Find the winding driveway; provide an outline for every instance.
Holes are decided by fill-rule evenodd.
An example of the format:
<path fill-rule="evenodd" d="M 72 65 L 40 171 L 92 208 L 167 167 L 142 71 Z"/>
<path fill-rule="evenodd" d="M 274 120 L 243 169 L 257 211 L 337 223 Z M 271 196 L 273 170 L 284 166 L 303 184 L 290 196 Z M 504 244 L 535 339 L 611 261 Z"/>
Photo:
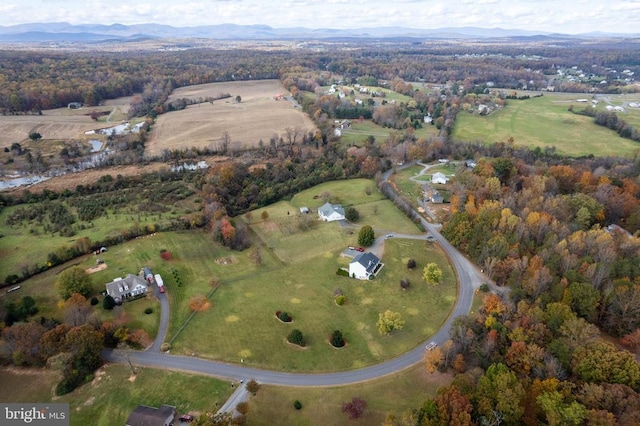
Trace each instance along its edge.
<path fill-rule="evenodd" d="M 388 361 L 361 369 L 331 373 L 290 373 L 266 370 L 184 356 L 164 354 L 157 351 L 163 339 L 162 325 L 155 343 L 146 352 L 130 352 L 129 357 L 134 364 L 138 365 L 205 374 L 237 381 L 243 379 L 252 378 L 263 384 L 269 384 L 291 386 L 330 386 L 343 385 L 366 381 L 389 375 L 415 365 L 423 359 L 426 341 L 413 350 Z M 449 339 L 449 332 L 455 318 L 470 313 L 475 289 L 486 280 L 474 265 L 470 262 L 439 233 L 437 227 L 421 218 L 424 227 L 438 242 L 449 257 L 458 277 L 459 292 L 456 304 L 448 319 L 430 340 L 442 345 Z M 111 362 L 123 362 L 124 360 L 114 352 L 105 351 L 104 356 L 105 360 Z M 426 239 L 426 235 L 410 235 L 394 234 L 394 238 Z M 394 170 L 389 170 L 383 176 L 384 180 L 388 180 Z M 162 307 L 166 308 L 166 298 L 161 298 Z M 397 168 L 401 169 L 412 165 L 408 164 Z"/>

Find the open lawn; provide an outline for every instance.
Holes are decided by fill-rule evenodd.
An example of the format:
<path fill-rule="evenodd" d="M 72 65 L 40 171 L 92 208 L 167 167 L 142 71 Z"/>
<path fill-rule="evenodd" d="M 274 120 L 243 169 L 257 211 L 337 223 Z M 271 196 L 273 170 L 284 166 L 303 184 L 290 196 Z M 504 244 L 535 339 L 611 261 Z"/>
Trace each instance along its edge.
<path fill-rule="evenodd" d="M 71 408 L 70 419 L 71 426 L 82 426 L 89 425 L 100 426 L 123 425 L 133 409 L 140 405 L 158 407 L 163 404 L 176 406 L 179 415 L 190 412 L 195 413 L 212 410 L 224 403 L 233 391 L 228 382 L 205 376 L 147 368 L 138 368 L 138 374 L 132 378 L 128 365 L 107 365 L 96 372 L 94 381 L 86 384 L 70 394 L 61 397 L 55 402 L 68 402 Z"/>
<path fill-rule="evenodd" d="M 210 96 L 215 97 L 222 93 L 229 93 L 232 97 L 188 106 L 186 109 L 165 114 L 158 117 L 146 146 L 146 152 L 151 155 L 157 155 L 166 149 L 184 149 L 192 147 L 219 147 L 225 132 L 231 137 L 230 149 L 238 149 L 257 146 L 261 139 L 267 146 L 271 137 L 283 135 L 286 128 L 299 129 L 304 133 L 311 131 L 315 132 L 315 124 L 298 108 L 294 108 L 291 101 L 284 100 L 276 101 L 273 95 L 285 93 L 285 89 L 278 80 L 258 80 L 237 82 L 213 83 L 179 88 L 172 93 L 170 100 L 185 98 L 196 99 Z M 241 97 L 240 104 L 235 101 L 236 95 Z"/>
<path fill-rule="evenodd" d="M 583 105 L 574 101 L 582 96 L 578 94 L 545 94 L 541 97 L 524 100 L 509 100 L 507 106 L 486 116 L 461 112 L 457 114 L 452 139 L 463 141 L 481 141 L 486 143 L 505 142 L 512 136 L 516 144 L 542 148 L 554 146 L 561 153 L 575 156 L 592 154 L 597 156 L 612 155 L 628 155 L 640 147 L 638 143 L 620 137 L 613 131 L 594 124 L 592 118 L 571 113 L 568 109 L 570 105 L 574 104 L 574 109 L 579 109 Z"/>
<path fill-rule="evenodd" d="M 174 352 L 195 354 L 199 356 L 233 362 L 243 359 L 245 364 L 288 371 L 324 371 L 353 369 L 380 362 L 410 350 L 428 339 L 446 319 L 456 299 L 455 277 L 446 257 L 437 246 L 418 240 L 393 239 L 385 241 L 383 261 L 385 265 L 378 277 L 371 281 L 360 281 L 334 274 L 338 268 L 348 265 L 348 259 L 339 256 L 348 244 L 355 244 L 355 236 L 350 236 L 336 223 L 320 223 L 309 231 L 286 235 L 269 212 L 270 218 L 251 225 L 266 247 L 281 259 L 286 265 L 247 273 L 244 277 L 228 280 L 221 276 L 221 286 L 211 299 L 212 308 L 197 314 L 174 342 Z M 404 329 L 382 337 L 376 330 L 377 314 L 387 309 L 400 312 L 407 323 Z M 429 262 L 437 262 L 444 271 L 445 281 L 437 287 L 427 286 L 421 279 L 422 267 Z M 284 339 L 293 328 L 301 329 L 309 344 L 304 349 L 291 346 Z M 348 343 L 346 348 L 339 350 L 332 348 L 326 340 L 334 329 L 342 330 Z M 333 290 L 340 286 L 348 300 L 344 307 L 333 303 Z M 280 323 L 274 316 L 277 310 L 290 312 L 294 320 L 289 324 Z M 408 278 L 412 284 L 410 291 L 402 291 L 399 285 L 401 278 Z M 405 268 L 408 258 L 415 258 L 419 266 L 411 272 Z M 399 216 L 396 222 L 387 223 L 384 228 L 393 229 L 407 219 Z M 252 218 L 260 217 L 260 211 L 255 211 Z M 270 206 L 267 210 L 272 212 L 281 211 Z"/>
<path fill-rule="evenodd" d="M 294 424 L 299 425 L 358 425 L 381 424 L 386 414 L 391 413 L 399 415 L 422 405 L 426 399 L 434 397 L 438 388 L 451 383 L 451 376 L 443 374 L 427 374 L 422 363 L 384 378 L 362 383 L 340 387 L 294 388 L 263 385 L 257 394 L 249 399 L 249 411 L 246 418 L 248 425 Z M 70 422 L 71 426 L 124 424 L 131 411 L 138 405 L 158 406 L 162 404 L 175 405 L 179 415 L 186 413 L 196 414 L 220 407 L 233 392 L 228 382 L 205 376 L 138 367 L 138 374 L 132 379 L 128 365 L 107 365 L 96 372 L 94 381 L 54 401 L 70 404 Z M 0 371 L 0 402 L 53 402 L 52 391 L 57 379 L 55 372 L 39 369 L 23 369 L 2 367 Z M 366 412 L 359 421 L 350 421 L 341 410 L 342 403 L 349 401 L 355 396 L 364 399 L 368 405 Z M 295 410 L 292 403 L 298 399 L 304 407 L 300 410 Z"/>
<path fill-rule="evenodd" d="M 427 374 L 423 365 L 419 364 L 401 372 L 373 381 L 341 387 L 313 388 L 292 388 L 269 386 L 263 386 L 258 393 L 249 400 L 249 411 L 247 415 L 247 426 L 273 425 L 276 418 L 278 424 L 319 426 L 330 425 L 381 425 L 387 414 L 394 414 L 398 417 L 422 406 L 427 399 L 435 397 L 438 388 L 447 385 L 451 382 L 451 376 L 443 374 Z M 349 420 L 348 415 L 341 411 L 343 402 L 350 402 L 353 397 L 358 397 L 367 402 L 367 408 L 363 416 L 356 420 Z M 299 400 L 302 405 L 302 410 L 296 410 L 293 406 L 294 400 Z"/>

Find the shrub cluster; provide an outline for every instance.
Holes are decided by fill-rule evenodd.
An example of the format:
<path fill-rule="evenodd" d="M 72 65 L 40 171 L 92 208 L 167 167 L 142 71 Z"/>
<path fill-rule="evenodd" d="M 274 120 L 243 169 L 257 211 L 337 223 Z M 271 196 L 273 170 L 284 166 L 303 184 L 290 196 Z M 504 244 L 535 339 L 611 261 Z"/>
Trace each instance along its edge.
<path fill-rule="evenodd" d="M 290 333 L 287 338 L 288 342 L 295 344 L 302 347 L 306 346 L 306 342 L 304 337 L 301 331 L 297 329 L 293 329 Z"/>
<path fill-rule="evenodd" d="M 277 313 L 277 317 L 278 317 L 280 321 L 285 322 L 287 323 L 292 321 L 292 317 L 285 311 L 284 311 Z"/>

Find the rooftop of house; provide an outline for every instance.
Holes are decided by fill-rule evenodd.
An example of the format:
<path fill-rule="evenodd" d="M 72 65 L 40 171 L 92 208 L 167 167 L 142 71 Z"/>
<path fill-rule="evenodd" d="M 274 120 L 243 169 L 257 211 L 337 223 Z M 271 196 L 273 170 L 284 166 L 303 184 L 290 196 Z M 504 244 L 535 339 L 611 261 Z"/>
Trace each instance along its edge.
<path fill-rule="evenodd" d="M 157 425 L 164 426 L 166 420 L 176 414 L 175 406 L 162 405 L 158 408 L 141 405 L 134 409 L 134 410 L 129 416 L 127 420 L 127 426 L 150 426 Z"/>

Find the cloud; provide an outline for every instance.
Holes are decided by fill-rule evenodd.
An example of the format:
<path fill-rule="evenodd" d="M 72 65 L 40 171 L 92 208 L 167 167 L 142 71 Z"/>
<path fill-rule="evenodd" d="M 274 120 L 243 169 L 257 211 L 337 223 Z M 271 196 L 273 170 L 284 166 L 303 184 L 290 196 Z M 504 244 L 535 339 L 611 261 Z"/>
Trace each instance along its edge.
<path fill-rule="evenodd" d="M 0 25 L 12 25 L 20 23 L 66 21 L 73 23 L 131 24 L 151 22 L 179 26 L 213 25 L 227 23 L 246 24 L 265 24 L 273 27 L 348 28 L 387 26 L 400 26 L 416 28 L 434 28 L 468 26 L 514 28 L 572 33 L 595 30 L 626 32 L 638 32 L 640 27 L 640 0 L 627 0 L 608 2 L 588 0 L 429 0 L 281 0 L 274 8 L 274 3 L 262 0 L 211 0 L 207 1 L 143 0 L 136 2 L 129 0 L 5 0 L 0 3 Z"/>

